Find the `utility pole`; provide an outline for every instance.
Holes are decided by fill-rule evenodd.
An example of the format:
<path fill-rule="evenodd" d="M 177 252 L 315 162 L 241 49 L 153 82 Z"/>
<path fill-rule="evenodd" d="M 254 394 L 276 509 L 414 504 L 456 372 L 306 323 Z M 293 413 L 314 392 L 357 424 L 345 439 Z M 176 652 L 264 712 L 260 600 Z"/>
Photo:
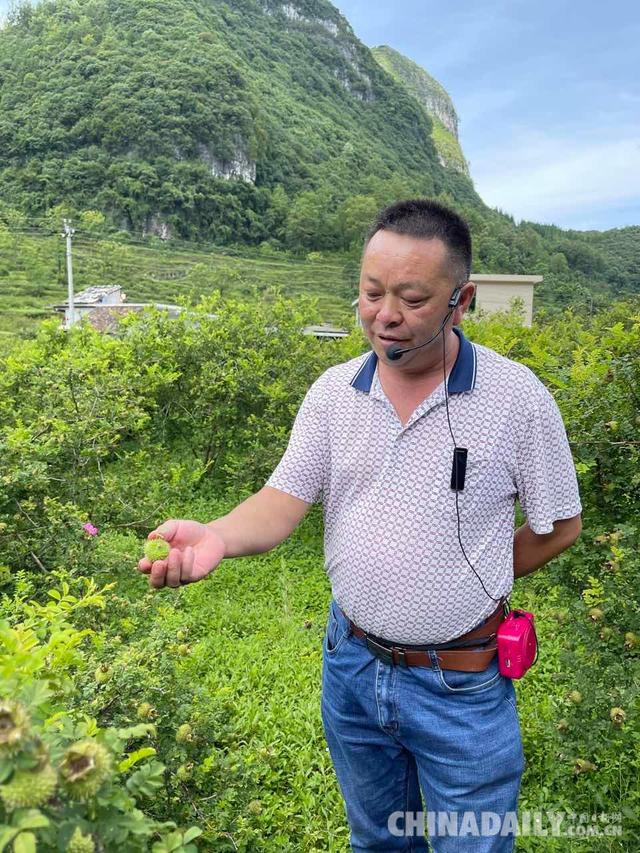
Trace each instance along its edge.
<path fill-rule="evenodd" d="M 75 232 L 69 220 L 63 219 L 64 232 L 61 236 L 66 237 L 66 255 L 67 267 L 68 289 L 69 321 L 68 328 L 71 328 L 75 323 L 74 296 L 72 260 L 72 237 Z"/>

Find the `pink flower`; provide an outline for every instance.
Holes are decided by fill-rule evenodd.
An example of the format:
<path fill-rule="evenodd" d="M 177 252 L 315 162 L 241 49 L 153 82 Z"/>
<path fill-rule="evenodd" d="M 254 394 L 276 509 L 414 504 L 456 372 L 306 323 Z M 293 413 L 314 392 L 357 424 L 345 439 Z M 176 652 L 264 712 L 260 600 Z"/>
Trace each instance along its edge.
<path fill-rule="evenodd" d="M 88 535 L 93 536 L 98 535 L 98 528 L 89 522 L 83 525 L 83 529 Z"/>

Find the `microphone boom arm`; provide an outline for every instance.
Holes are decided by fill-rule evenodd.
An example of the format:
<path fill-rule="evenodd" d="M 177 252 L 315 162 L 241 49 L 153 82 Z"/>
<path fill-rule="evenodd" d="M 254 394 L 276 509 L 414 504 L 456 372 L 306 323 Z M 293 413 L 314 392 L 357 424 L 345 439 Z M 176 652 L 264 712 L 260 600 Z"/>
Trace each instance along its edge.
<path fill-rule="evenodd" d="M 401 348 L 396 345 L 393 345 L 386 350 L 386 355 L 389 360 L 394 361 L 399 360 L 404 354 L 425 346 L 432 342 L 441 332 L 453 311 L 453 307 L 446 315 L 436 333 L 423 343 L 409 348 Z"/>

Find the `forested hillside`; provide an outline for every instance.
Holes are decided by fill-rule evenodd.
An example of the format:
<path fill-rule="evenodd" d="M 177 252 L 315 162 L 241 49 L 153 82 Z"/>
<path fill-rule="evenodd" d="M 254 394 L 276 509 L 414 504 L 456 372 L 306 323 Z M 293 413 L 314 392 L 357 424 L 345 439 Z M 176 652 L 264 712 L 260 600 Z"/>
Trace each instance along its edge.
<path fill-rule="evenodd" d="M 417 103 L 382 69 L 336 9 L 325 0 L 306 0 L 296 3 L 198 0 L 91 0 L 83 3 L 49 0 L 34 8 L 22 6 L 0 36 L 0 192 L 4 200 L 33 216 L 64 200 L 81 209 L 98 206 L 119 227 L 216 240 L 255 243 L 274 238 L 312 247 L 319 241 L 331 248 L 341 248 L 337 229 L 322 234 L 325 211 L 338 211 L 348 224 L 351 209 L 346 200 L 360 193 L 392 197 L 400 191 L 428 194 L 450 191 L 457 200 L 480 204 L 468 178 L 442 168 L 431 140 L 429 119 Z"/>
<path fill-rule="evenodd" d="M 386 45 L 371 49 L 380 65 L 409 91 L 423 106 L 431 118 L 432 126 L 431 135 L 441 163 L 445 166 L 469 175 L 468 165 L 459 143 L 458 134 L 458 116 L 450 97 L 442 85 L 418 65 Z"/>
<path fill-rule="evenodd" d="M 266 242 L 256 249 L 189 244 L 151 238 L 143 242 L 125 233 L 102 234 L 103 221 L 98 213 L 87 211 L 75 220 L 77 230 L 74 242 L 74 277 L 77 290 L 96 284 L 120 284 L 132 301 L 173 303 L 190 296 L 196 299 L 213 291 L 242 298 L 267 299 L 274 288 L 294 299 L 304 294 L 318 299 L 319 319 L 347 326 L 352 315 L 351 303 L 358 291 L 358 248 L 346 253 L 283 252 Z M 474 240 L 474 271 L 481 272 L 540 273 L 545 279 L 535 290 L 534 310 L 537 317 L 557 315 L 570 306 L 576 315 L 588 316 L 608 306 L 612 300 L 640 292 L 640 241 L 638 228 L 581 234 L 529 223 L 517 226 L 505 217 L 490 211 L 483 217 L 472 210 L 464 211 L 470 218 Z M 66 298 L 66 267 L 63 241 L 52 214 L 50 228 L 27 229 L 23 218 L 0 208 L 0 344 L 18 333 L 30 336 L 41 319 L 51 315 L 50 306 Z M 310 314 L 305 322 L 315 322 Z"/>

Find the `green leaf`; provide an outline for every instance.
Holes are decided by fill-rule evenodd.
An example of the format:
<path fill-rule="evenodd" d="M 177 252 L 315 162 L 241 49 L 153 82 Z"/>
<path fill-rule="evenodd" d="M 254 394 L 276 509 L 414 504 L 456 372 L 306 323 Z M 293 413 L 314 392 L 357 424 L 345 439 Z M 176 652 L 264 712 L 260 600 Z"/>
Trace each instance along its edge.
<path fill-rule="evenodd" d="M 156 754 L 156 750 L 151 747 L 144 747 L 126 756 L 118 765 L 119 772 L 126 772 L 137 763 L 142 760 Z"/>
<path fill-rule="evenodd" d="M 47 683 L 43 681 L 33 681 L 23 688 L 21 697 L 25 704 L 32 707 L 38 707 L 44 704 L 51 697 L 52 692 Z"/>
<path fill-rule="evenodd" d="M 182 835 L 179 831 L 175 831 L 170 834 L 167 838 L 165 842 L 167 846 L 167 850 L 172 851 L 176 851 L 182 847 Z"/>
<path fill-rule="evenodd" d="M 5 850 L 15 837 L 19 830 L 11 827 L 7 827 L 5 824 L 0 827 L 0 853 Z"/>
<path fill-rule="evenodd" d="M 127 789 L 135 796 L 151 797 L 158 789 L 162 787 L 164 782 L 163 777 L 165 766 L 157 761 L 153 761 L 148 764 L 144 765 L 138 770 L 127 780 L 126 785 Z"/>
<path fill-rule="evenodd" d="M 34 834 L 30 832 L 22 832 L 13 842 L 13 847 L 14 853 L 36 853 L 36 838 Z"/>
<path fill-rule="evenodd" d="M 35 829 L 47 827 L 50 822 L 48 818 L 37 809 L 21 809 L 14 812 L 14 822 L 17 827 L 21 829 Z"/>
<path fill-rule="evenodd" d="M 15 759 L 15 770 L 30 770 L 38 766 L 39 762 L 38 756 L 29 752 L 20 752 Z"/>
<path fill-rule="evenodd" d="M 123 740 L 130 740 L 139 739 L 147 736 L 154 731 L 154 727 L 152 724 L 142 723 L 131 727 L 118 729 L 117 730 L 117 735 Z"/>
<path fill-rule="evenodd" d="M 193 840 L 201 835 L 203 831 L 199 827 L 195 826 L 188 829 L 184 834 L 183 839 L 183 843 L 186 844 Z"/>

